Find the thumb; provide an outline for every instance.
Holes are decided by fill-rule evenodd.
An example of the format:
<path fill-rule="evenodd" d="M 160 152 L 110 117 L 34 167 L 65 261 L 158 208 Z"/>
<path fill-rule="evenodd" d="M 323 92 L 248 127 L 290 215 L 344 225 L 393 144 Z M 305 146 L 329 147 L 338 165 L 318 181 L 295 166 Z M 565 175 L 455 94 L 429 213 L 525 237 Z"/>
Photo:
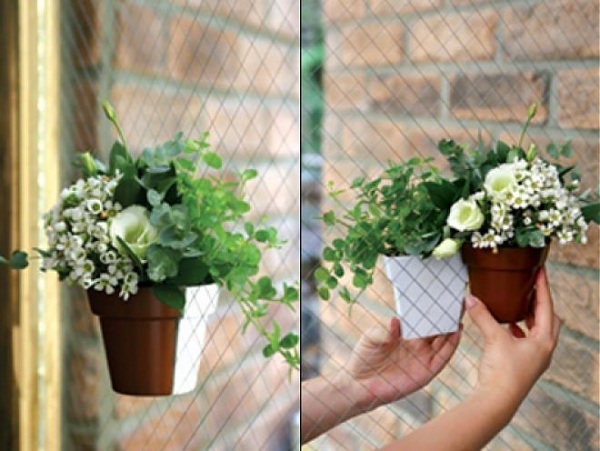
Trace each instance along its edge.
<path fill-rule="evenodd" d="M 469 293 L 465 298 L 465 305 L 469 315 L 472 320 L 477 326 L 486 340 L 492 338 L 500 327 L 499 323 L 495 320 L 487 308 L 479 299 Z"/>

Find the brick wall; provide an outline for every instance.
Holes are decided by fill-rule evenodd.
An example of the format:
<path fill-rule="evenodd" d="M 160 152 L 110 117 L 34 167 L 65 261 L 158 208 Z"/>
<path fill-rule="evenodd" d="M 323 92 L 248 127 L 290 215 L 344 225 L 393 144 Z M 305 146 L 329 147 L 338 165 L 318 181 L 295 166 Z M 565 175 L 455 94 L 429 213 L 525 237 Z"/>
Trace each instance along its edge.
<path fill-rule="evenodd" d="M 289 244 L 280 251 L 271 251 L 265 256 L 264 269 L 281 280 L 296 279 L 299 272 L 299 149 L 298 10 L 294 0 L 245 2 L 201 0 L 162 2 L 107 0 L 71 1 L 64 4 L 62 95 L 65 184 L 74 176 L 67 163 L 74 151 L 100 147 L 105 154 L 114 137 L 102 115 L 98 101 L 108 97 L 121 119 L 129 146 L 136 150 L 171 137 L 179 130 L 190 136 L 209 129 L 212 143 L 230 169 L 257 168 L 261 177 L 247 188 L 257 219 L 265 215 Z M 201 369 L 201 384 L 196 392 L 172 398 L 135 398 L 113 394 L 110 388 L 97 319 L 91 316 L 83 292 L 70 292 L 65 314 L 65 449 L 109 449 L 128 450 L 151 449 L 275 449 L 288 417 L 297 405 L 299 377 L 296 373 L 288 382 L 286 367 L 276 358 L 266 363 L 261 354 L 263 343 L 252 330 L 241 336 L 241 314 L 224 294 L 210 324 Z M 297 316 L 281 309 L 272 312 L 284 329 L 298 328 Z"/>
<path fill-rule="evenodd" d="M 386 0 L 322 0 L 326 34 L 323 182 L 332 181 L 344 188 L 355 176 L 378 174 L 388 160 L 405 160 L 415 155 L 432 156 L 443 165 L 435 146 L 442 137 L 475 143 L 480 130 L 484 141 L 517 139 L 528 106 L 535 100 L 540 105 L 528 137 L 543 145 L 551 140 L 572 139 L 577 160 L 583 169 L 583 186 L 597 188 L 599 177 L 599 91 L 598 2 L 593 0 L 563 0 L 515 2 L 480 0 L 413 0 L 405 3 Z M 588 246 L 553 247 L 548 265 L 553 296 L 564 326 L 552 366 L 532 392 L 509 427 L 489 445 L 489 449 L 598 449 L 598 352 L 599 284 L 598 227 L 592 226 Z M 314 443 L 314 449 L 373 449 L 408 431 L 460 401 L 475 385 L 481 338 L 466 318 L 463 342 L 449 366 L 427 388 L 409 398 L 342 425 Z M 394 308 L 391 289 L 381 268 L 375 282 L 349 316 L 341 298 L 321 304 L 320 314 L 324 326 L 322 352 L 326 363 L 323 374 L 330 374 L 343 364 L 361 332 L 376 324 L 387 324 Z M 333 206 L 324 200 L 323 210 Z"/>

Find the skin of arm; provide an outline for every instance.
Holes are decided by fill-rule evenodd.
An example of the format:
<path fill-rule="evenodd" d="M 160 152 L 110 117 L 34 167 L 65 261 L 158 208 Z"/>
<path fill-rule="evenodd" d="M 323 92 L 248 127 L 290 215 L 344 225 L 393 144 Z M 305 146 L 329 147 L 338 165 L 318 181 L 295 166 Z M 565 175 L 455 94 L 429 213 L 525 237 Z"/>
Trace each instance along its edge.
<path fill-rule="evenodd" d="M 536 282 L 536 302 L 534 314 L 526 320 L 528 333 L 524 332 L 517 324 L 510 324 L 506 329 L 496 322 L 481 301 L 471 296 L 466 299 L 467 310 L 473 321 L 483 334 L 484 344 L 482 359 L 480 363 L 478 383 L 472 395 L 461 404 L 436 418 L 404 438 L 386 447 L 385 451 L 400 450 L 415 450 L 424 451 L 433 450 L 464 451 L 479 450 L 509 423 L 524 399 L 537 380 L 550 365 L 552 355 L 557 343 L 560 330 L 560 320 L 553 312 L 552 302 L 545 272 L 543 268 L 538 274 Z"/>
<path fill-rule="evenodd" d="M 456 349 L 460 338 L 460 331 L 451 334 L 407 341 L 402 339 L 399 320 L 395 317 L 390 324 L 389 330 L 385 331 L 381 328 L 374 328 L 367 331 L 356 346 L 346 368 L 328 377 L 319 377 L 303 382 L 301 402 L 301 442 L 305 443 L 315 438 L 335 426 L 357 415 L 370 411 L 377 407 L 399 399 L 425 386 L 447 363 Z"/>

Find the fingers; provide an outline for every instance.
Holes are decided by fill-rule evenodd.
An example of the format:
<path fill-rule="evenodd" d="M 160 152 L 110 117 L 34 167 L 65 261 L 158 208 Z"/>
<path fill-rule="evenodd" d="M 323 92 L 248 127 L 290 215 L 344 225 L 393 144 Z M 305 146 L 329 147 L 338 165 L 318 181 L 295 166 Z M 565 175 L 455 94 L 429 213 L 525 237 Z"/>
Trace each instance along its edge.
<path fill-rule="evenodd" d="M 466 308 L 472 320 L 480 330 L 486 340 L 493 338 L 501 328 L 500 324 L 496 321 L 482 302 L 471 294 L 466 296 L 465 301 Z"/>
<path fill-rule="evenodd" d="M 437 371 L 443 367 L 450 359 L 454 353 L 458 346 L 460 340 L 461 334 L 461 330 L 460 330 L 451 334 L 444 335 L 442 336 L 443 340 L 434 341 L 433 345 L 435 346 L 436 342 L 440 346 L 439 349 L 434 349 L 435 353 L 432 360 L 432 370 Z"/>
<path fill-rule="evenodd" d="M 552 301 L 547 279 L 546 271 L 544 267 L 538 271 L 536 278 L 536 298 L 534 315 L 535 323 L 532 327 L 539 327 L 541 331 L 552 335 L 553 327 L 554 315 Z"/>

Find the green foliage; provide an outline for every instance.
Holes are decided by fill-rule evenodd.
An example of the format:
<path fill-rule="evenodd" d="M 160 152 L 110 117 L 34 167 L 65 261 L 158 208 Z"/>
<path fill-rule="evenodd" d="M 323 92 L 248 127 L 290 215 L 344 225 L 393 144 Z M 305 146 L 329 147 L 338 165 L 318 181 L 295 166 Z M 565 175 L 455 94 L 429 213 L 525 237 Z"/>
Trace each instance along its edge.
<path fill-rule="evenodd" d="M 28 254 L 24 252 L 20 251 L 13 251 L 9 260 L 4 257 L 0 256 L 0 264 L 4 264 L 8 266 L 13 269 L 23 269 L 27 267 L 29 263 L 28 260 Z"/>
<path fill-rule="evenodd" d="M 461 196 L 463 184 L 453 183 L 440 177 L 436 168 L 430 165 L 431 159 L 414 158 L 403 164 L 390 164 L 381 176 L 373 180 L 367 180 L 363 177 L 355 179 L 350 187 L 356 197 L 355 203 L 349 208 L 338 199 L 344 191 L 336 191 L 331 184 L 328 192 L 344 213 L 337 215 L 332 211 L 326 212 L 321 218 L 327 227 L 337 227 L 342 230 L 342 236 L 336 238 L 322 250 L 324 265 L 316 270 L 314 276 L 318 283 L 318 295 L 325 300 L 329 300 L 332 290 L 339 289 L 341 298 L 352 304 L 356 299 L 348 288 L 340 285 L 341 278 L 346 274 L 346 268 L 350 270 L 353 287 L 360 293 L 372 283 L 374 270 L 379 256 L 413 255 L 427 257 L 445 236 L 447 215 L 451 206 Z"/>
<path fill-rule="evenodd" d="M 120 177 L 113 199 L 124 208 L 133 205 L 141 205 L 149 211 L 150 222 L 158 232 L 158 241 L 148 247 L 145 261 L 141 261 L 121 238 L 119 242 L 123 250 L 133 262 L 141 284 L 151 285 L 157 298 L 169 306 L 183 311 L 185 302 L 184 287 L 189 286 L 216 283 L 230 291 L 246 317 L 244 328 L 251 324 L 268 340 L 270 351 L 264 355 L 280 354 L 293 368 L 299 368 L 299 354 L 297 348 L 297 336 L 293 333 L 280 337 L 280 328 L 273 322 L 271 331 L 265 318 L 270 304 L 279 303 L 293 310 L 299 296 L 297 288 L 286 284 L 278 291 L 269 277 L 263 276 L 256 280 L 263 251 L 283 244 L 274 228 L 261 226 L 244 220 L 245 215 L 250 211 L 250 205 L 242 196 L 245 184 L 258 176 L 256 169 L 247 169 L 239 174 L 218 172 L 224 167 L 221 157 L 210 149 L 207 132 L 198 139 L 186 139 L 180 132 L 171 140 L 151 148 L 145 148 L 137 158 L 133 158 L 128 148 L 116 113 L 107 102 L 103 106 L 106 117 L 116 128 L 120 139 L 114 143 L 110 151 L 109 164 L 105 165 L 87 153 L 80 156 L 77 163 L 85 178 L 95 176 Z M 19 269 L 27 265 L 27 254 L 15 252 L 10 260 L 0 257 L 0 262 Z M 244 224 L 243 230 L 237 230 L 237 224 Z"/>

